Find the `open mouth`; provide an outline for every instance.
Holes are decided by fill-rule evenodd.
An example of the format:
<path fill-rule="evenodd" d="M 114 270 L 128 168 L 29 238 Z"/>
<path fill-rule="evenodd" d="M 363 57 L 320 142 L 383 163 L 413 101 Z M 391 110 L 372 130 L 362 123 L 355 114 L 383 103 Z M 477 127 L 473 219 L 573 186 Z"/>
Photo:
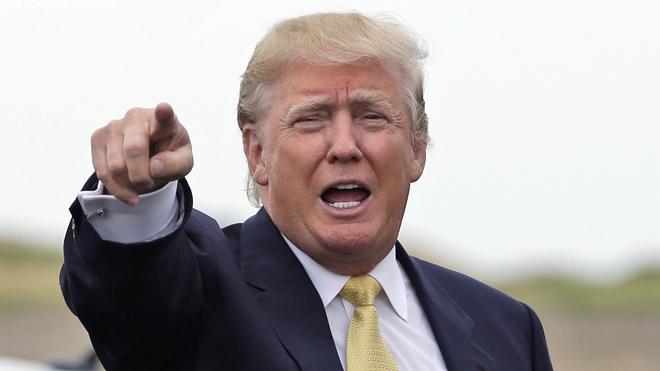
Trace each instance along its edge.
<path fill-rule="evenodd" d="M 361 185 L 354 183 L 342 183 L 330 187 L 323 192 L 320 198 L 329 205 L 339 209 L 350 209 L 358 206 L 371 195 L 371 192 L 366 188 Z"/>

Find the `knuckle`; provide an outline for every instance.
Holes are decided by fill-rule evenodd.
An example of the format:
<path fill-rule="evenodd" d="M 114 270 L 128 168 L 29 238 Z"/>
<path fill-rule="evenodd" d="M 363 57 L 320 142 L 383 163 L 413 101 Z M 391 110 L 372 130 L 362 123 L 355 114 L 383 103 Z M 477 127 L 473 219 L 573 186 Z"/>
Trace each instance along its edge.
<path fill-rule="evenodd" d="M 133 107 L 126 111 L 125 118 L 139 118 L 143 116 L 144 116 L 145 110 L 144 108 L 137 107 Z"/>
<path fill-rule="evenodd" d="M 122 125 L 122 120 L 110 120 L 106 126 L 107 129 L 112 131 L 114 130 L 118 130 Z"/>
<path fill-rule="evenodd" d="M 109 159 L 108 162 L 108 169 L 111 174 L 118 175 L 124 174 L 126 171 L 126 166 L 125 162 L 117 159 Z"/>
<path fill-rule="evenodd" d="M 148 148 L 146 144 L 140 141 L 129 141 L 124 146 L 124 152 L 126 156 L 135 157 L 142 156 L 148 154 Z"/>
<path fill-rule="evenodd" d="M 103 144 L 105 139 L 105 134 L 106 132 L 105 127 L 102 127 L 97 129 L 92 133 L 91 138 L 91 144 L 94 146 L 99 146 Z"/>

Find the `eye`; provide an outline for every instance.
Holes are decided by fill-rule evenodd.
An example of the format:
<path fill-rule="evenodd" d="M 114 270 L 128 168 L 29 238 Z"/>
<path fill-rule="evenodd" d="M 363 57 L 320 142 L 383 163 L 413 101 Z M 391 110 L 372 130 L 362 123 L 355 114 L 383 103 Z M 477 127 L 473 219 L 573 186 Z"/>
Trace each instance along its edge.
<path fill-rule="evenodd" d="M 320 130 L 324 128 L 327 122 L 325 118 L 318 115 L 314 115 L 310 116 L 304 116 L 294 119 L 292 125 L 295 128 L 304 132 L 312 132 Z"/>
<path fill-rule="evenodd" d="M 372 129 L 376 129 L 381 128 L 385 126 L 389 123 L 389 119 L 385 115 L 370 111 L 368 111 L 361 114 L 359 119 L 361 124 L 368 128 Z"/>
<path fill-rule="evenodd" d="M 377 120 L 386 119 L 382 116 L 377 114 L 367 114 L 363 117 L 366 119 L 371 120 Z"/>

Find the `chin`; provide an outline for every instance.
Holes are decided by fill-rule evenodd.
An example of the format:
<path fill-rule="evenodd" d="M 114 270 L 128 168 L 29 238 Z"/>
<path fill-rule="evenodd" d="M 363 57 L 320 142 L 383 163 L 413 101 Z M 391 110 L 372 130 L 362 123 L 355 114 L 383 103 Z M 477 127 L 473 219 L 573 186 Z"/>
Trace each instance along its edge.
<path fill-rule="evenodd" d="M 378 233 L 376 228 L 366 228 L 363 225 L 357 226 L 341 224 L 332 227 L 324 234 L 323 243 L 327 249 L 343 255 L 360 255 L 370 250 L 378 249 Z"/>

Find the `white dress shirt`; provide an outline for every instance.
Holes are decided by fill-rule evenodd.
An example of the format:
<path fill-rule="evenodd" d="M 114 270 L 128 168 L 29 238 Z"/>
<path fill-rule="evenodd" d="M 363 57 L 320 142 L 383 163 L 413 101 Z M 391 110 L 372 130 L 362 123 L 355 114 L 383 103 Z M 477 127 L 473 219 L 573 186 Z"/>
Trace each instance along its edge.
<path fill-rule="evenodd" d="M 369 274 L 378 280 L 382 288 L 381 292 L 377 297 L 375 303 L 379 318 L 379 324 L 383 338 L 395 358 L 399 371 L 446 371 L 446 367 L 425 314 L 422 309 L 414 290 L 407 275 L 396 259 L 395 249 L 393 247 L 388 254 Z M 352 304 L 338 295 L 350 277 L 332 272 L 315 261 L 284 237 L 286 242 L 303 266 L 320 296 L 324 306 L 336 349 L 344 369 L 346 369 L 346 339 L 354 308 Z"/>
<path fill-rule="evenodd" d="M 112 196 L 103 194 L 104 186 L 100 180 L 97 189 L 88 191 L 82 191 L 78 193 L 78 199 L 89 223 L 92 225 L 102 239 L 126 244 L 151 241 L 173 232 L 182 221 L 183 214 L 176 196 L 177 182 L 173 181 L 156 191 L 146 194 L 140 195 L 138 205 L 132 206 L 124 203 Z"/>
<path fill-rule="evenodd" d="M 396 360 L 399 371 L 447 371 L 446 366 L 427 319 L 408 277 L 403 269 L 397 262 L 394 247 L 388 254 L 369 274 L 378 280 L 382 289 L 375 302 L 382 336 Z M 182 210 L 176 197 L 176 182 L 171 182 L 157 191 L 140 196 L 140 200 L 137 206 L 127 206 L 112 196 L 103 195 L 103 186 L 100 182 L 97 190 L 78 193 L 78 197 L 84 212 L 90 223 L 103 239 L 123 243 L 132 243 L 152 240 L 168 234 L 175 230 L 182 220 Z M 289 247 L 301 263 L 316 289 L 323 303 L 337 352 L 344 369 L 346 369 L 346 339 L 354 308 L 352 304 L 339 296 L 340 291 L 351 276 L 338 275 L 322 266 L 283 236 Z"/>

